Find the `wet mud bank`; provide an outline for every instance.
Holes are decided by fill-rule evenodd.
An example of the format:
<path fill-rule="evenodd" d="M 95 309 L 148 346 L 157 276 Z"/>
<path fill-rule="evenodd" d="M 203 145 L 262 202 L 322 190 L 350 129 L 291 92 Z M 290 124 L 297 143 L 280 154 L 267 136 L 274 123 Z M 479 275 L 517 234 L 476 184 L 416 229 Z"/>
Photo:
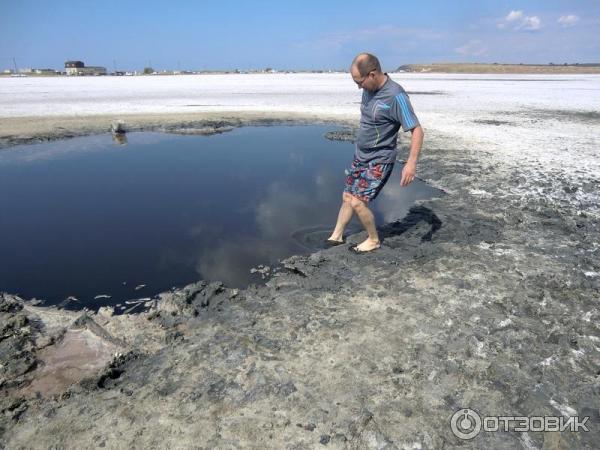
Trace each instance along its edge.
<path fill-rule="evenodd" d="M 577 200 L 584 189 L 593 189 L 593 183 L 551 173 L 531 179 L 526 169 L 506 166 L 471 142 L 428 129 L 418 175 L 450 195 L 418 203 L 404 219 L 382 226 L 383 246 L 378 252 L 355 256 L 346 247 L 365 238 L 362 234 L 349 236 L 347 245 L 287 259 L 267 284 L 236 291 L 218 283 L 199 282 L 173 292 L 165 292 L 145 313 L 114 315 L 108 310 L 83 313 L 40 307 L 4 293 L 0 300 L 1 443 L 8 448 L 168 447 L 233 448 L 395 448 L 594 449 L 600 442 L 600 311 L 598 303 L 600 284 L 600 232 L 596 205 Z M 483 416 L 587 416 L 589 432 L 483 432 L 468 442 L 452 434 L 450 419 L 457 410 L 469 407 Z M 338 138 L 351 139 L 351 133 L 343 132 Z"/>
<path fill-rule="evenodd" d="M 32 144 L 76 137 L 110 132 L 114 123 L 119 123 L 125 132 L 152 131 L 181 134 L 211 135 L 231 131 L 234 127 L 326 123 L 334 123 L 339 120 L 339 116 L 326 117 L 299 113 L 227 113 L 219 112 L 217 113 L 201 113 L 187 114 L 183 113 L 161 114 L 136 114 L 77 116 L 13 117 L 2 118 L 0 122 L 0 149 L 4 149 L 17 145 Z"/>

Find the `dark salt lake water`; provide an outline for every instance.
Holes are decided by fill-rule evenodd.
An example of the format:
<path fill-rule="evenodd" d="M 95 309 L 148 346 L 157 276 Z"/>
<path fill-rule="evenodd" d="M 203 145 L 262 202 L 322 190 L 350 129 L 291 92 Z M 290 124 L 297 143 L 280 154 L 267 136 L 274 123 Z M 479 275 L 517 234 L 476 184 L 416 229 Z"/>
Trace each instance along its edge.
<path fill-rule="evenodd" d="M 220 280 L 235 288 L 262 281 L 260 275 L 249 271 L 260 264 L 272 266 L 287 256 L 315 251 L 329 234 L 336 220 L 344 181 L 344 169 L 351 163 L 354 147 L 352 143 L 327 141 L 323 136 L 332 127 L 316 126 L 240 127 L 226 134 L 211 136 L 185 136 L 157 133 L 129 133 L 126 145 L 117 145 L 108 134 L 35 145 L 15 147 L 0 151 L 0 290 L 45 300 L 47 304 L 58 304 L 70 296 L 78 298 L 77 305 L 91 308 L 154 295 L 165 290 L 199 280 Z M 396 164 L 395 173 L 372 206 L 379 225 L 403 217 L 415 200 L 439 195 L 439 191 L 417 180 L 405 189 L 399 186 L 401 164 Z M 349 231 L 357 231 L 361 228 L 355 218 Z"/>

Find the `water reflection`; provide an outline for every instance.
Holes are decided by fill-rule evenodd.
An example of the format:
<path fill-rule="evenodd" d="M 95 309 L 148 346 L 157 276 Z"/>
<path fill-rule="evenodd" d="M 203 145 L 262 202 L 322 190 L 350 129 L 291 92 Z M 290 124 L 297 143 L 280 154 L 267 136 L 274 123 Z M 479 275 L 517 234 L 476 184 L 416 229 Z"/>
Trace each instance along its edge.
<path fill-rule="evenodd" d="M 205 278 L 222 280 L 231 285 L 245 284 L 257 280 L 257 276 L 250 273 L 247 268 L 258 263 L 272 264 L 292 254 L 303 253 L 320 249 L 335 223 L 342 192 L 343 182 L 328 169 L 321 167 L 313 177 L 308 179 L 306 184 L 299 186 L 281 180 L 271 183 L 266 190 L 266 195 L 255 204 L 255 222 L 258 228 L 258 235 L 252 238 L 245 236 L 233 236 L 228 239 L 202 242 L 196 265 L 197 273 Z M 391 179 L 372 206 L 379 226 L 394 221 L 404 216 L 416 200 L 428 198 L 439 195 L 437 191 L 419 180 L 415 180 L 408 188 L 402 188 L 399 183 L 402 164 L 397 164 Z M 361 229 L 355 217 L 348 229 L 348 235 Z M 195 230 L 202 229 L 200 224 Z"/>
<path fill-rule="evenodd" d="M 12 238 L 0 240 L 0 253 L 11 257 L 0 259 L 0 290 L 59 303 L 69 296 L 78 297 L 80 307 L 122 303 L 128 299 L 151 296 L 159 292 L 201 279 L 220 280 L 238 288 L 261 279 L 249 271 L 258 264 L 272 265 L 292 254 L 305 253 L 319 247 L 334 225 L 340 203 L 344 180 L 344 169 L 352 159 L 353 145 L 347 142 L 331 142 L 322 137 L 330 128 L 318 126 L 283 127 L 243 128 L 218 136 L 184 136 L 155 133 L 128 133 L 126 142 L 128 151 L 122 151 L 110 134 L 10 149 L 0 153 L 0 235 Z M 399 186 L 401 166 L 397 165 L 394 174 L 373 206 L 379 224 L 393 221 L 404 215 L 416 199 L 436 195 L 437 191 L 416 180 L 407 189 Z M 360 229 L 355 218 L 348 229 Z M 111 298 L 93 299 L 99 294 L 109 294 Z M 137 292 L 134 287 L 143 284 L 148 285 Z"/>
<path fill-rule="evenodd" d="M 127 138 L 126 133 L 113 133 L 112 135 L 113 141 L 115 144 L 120 145 L 126 145 L 127 143 Z"/>
<path fill-rule="evenodd" d="M 204 242 L 196 266 L 200 275 L 212 279 L 220 279 L 234 285 L 258 280 L 255 275 L 250 274 L 249 269 L 258 263 L 274 264 L 278 259 L 300 252 L 305 252 L 305 248 L 290 238 L 300 229 L 322 223 L 324 230 L 327 226 L 325 221 L 328 215 L 333 219 L 337 212 L 332 208 L 334 197 L 342 197 L 334 192 L 340 189 L 338 182 L 322 168 L 318 174 L 301 186 L 291 185 L 283 181 L 272 182 L 266 189 L 265 196 L 257 201 L 253 206 L 254 219 L 257 229 L 257 235 L 253 237 L 243 236 L 235 236 L 230 239 L 224 239 L 214 243 Z"/>

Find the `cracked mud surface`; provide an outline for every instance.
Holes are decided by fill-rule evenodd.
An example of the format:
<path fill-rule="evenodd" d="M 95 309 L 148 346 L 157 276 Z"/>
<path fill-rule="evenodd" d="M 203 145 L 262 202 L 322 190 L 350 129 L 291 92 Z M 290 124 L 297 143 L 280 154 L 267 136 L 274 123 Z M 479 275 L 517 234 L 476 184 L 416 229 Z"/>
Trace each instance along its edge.
<path fill-rule="evenodd" d="M 199 283 L 163 295 L 150 311 L 135 315 L 90 314 L 77 320 L 77 313 L 32 306 L 5 294 L 0 305 L 2 375 L 2 443 L 8 447 L 257 448 L 375 448 L 596 449 L 600 442 L 600 310 L 598 306 L 600 283 L 600 255 L 597 192 L 598 173 L 594 170 L 564 172 L 515 152 L 510 159 L 479 143 L 428 129 L 418 175 L 451 195 L 418 203 L 404 219 L 384 226 L 382 250 L 368 255 L 353 255 L 343 246 L 284 261 L 285 268 L 263 286 L 234 291 L 218 283 Z M 98 373 L 89 376 L 51 398 L 19 395 L 43 369 L 42 350 L 59 345 L 71 329 L 86 329 L 98 339 L 121 346 L 118 354 Z M 534 416 L 572 414 L 589 417 L 589 433 L 484 432 L 471 441 L 461 441 L 452 434 L 449 423 L 452 413 L 467 406 L 484 415 Z M 348 244 L 361 241 L 364 235 L 349 236 Z M 218 126 L 236 126 L 225 119 Z M 583 144 L 575 151 L 589 152 Z"/>

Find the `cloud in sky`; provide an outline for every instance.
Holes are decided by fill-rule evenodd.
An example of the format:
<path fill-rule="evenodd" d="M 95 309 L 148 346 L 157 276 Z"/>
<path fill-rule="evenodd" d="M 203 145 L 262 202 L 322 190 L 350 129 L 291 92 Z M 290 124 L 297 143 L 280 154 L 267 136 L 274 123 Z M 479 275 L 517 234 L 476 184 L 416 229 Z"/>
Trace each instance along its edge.
<path fill-rule="evenodd" d="M 523 18 L 523 12 L 519 10 L 513 10 L 506 16 L 505 20 L 508 22 L 512 22 L 520 20 Z"/>
<path fill-rule="evenodd" d="M 510 29 L 514 31 L 538 31 L 541 27 L 541 19 L 537 16 L 526 16 L 522 10 L 511 10 L 498 24 L 498 28 L 503 29 Z"/>
<path fill-rule="evenodd" d="M 273 0 L 213 2 L 177 2 L 177 9 L 157 0 L 104 1 L 100 2 L 20 0 L 0 2 L 0 70 L 12 66 L 12 56 L 16 57 L 18 66 L 62 68 L 66 59 L 77 59 L 112 69 L 116 59 L 118 69 L 140 70 L 151 60 L 155 69 L 249 69 L 267 67 L 282 69 L 332 69 L 347 68 L 348 61 L 359 51 L 372 51 L 390 64 L 389 70 L 400 64 L 453 60 L 540 62 L 555 60 L 586 62 L 597 60 L 600 46 L 597 30 L 600 23 L 600 0 L 534 0 L 450 2 L 443 0 L 429 0 L 411 3 L 410 15 L 389 17 L 378 14 L 364 14 L 365 2 L 348 0 L 283 2 Z M 384 0 L 378 3 L 381 10 L 396 10 L 399 2 Z M 67 28 L 70 33 L 56 33 Z"/>
<path fill-rule="evenodd" d="M 575 25 L 579 20 L 579 17 L 575 15 L 571 14 L 567 15 L 564 15 L 559 18 L 557 22 L 564 27 L 571 27 Z"/>

